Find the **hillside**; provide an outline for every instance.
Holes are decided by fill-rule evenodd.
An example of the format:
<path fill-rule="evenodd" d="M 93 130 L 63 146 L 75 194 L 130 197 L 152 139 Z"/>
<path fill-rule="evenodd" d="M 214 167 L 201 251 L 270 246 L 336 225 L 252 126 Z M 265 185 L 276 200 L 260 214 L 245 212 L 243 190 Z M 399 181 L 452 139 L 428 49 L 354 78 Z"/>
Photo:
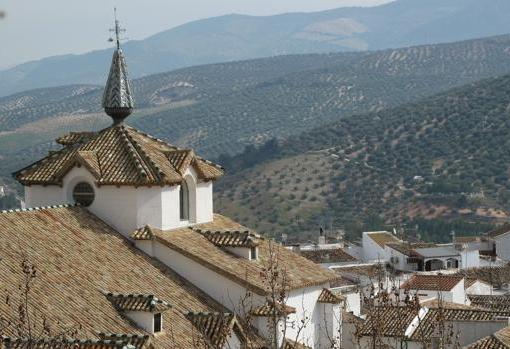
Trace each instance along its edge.
<path fill-rule="evenodd" d="M 182 146 L 193 147 L 202 155 L 213 158 L 225 153 L 238 153 L 248 144 L 259 144 L 273 137 L 286 138 L 351 115 L 380 110 L 415 101 L 459 85 L 488 77 L 510 73 L 510 35 L 449 44 L 431 45 L 366 53 L 346 53 L 315 55 L 298 55 L 195 67 L 147 77 L 134 81 L 137 110 L 128 122 L 145 131 Z M 30 91 L 0 99 L 0 155 L 5 165 L 0 168 L 0 176 L 6 177 L 8 173 L 30 162 L 54 148 L 52 140 L 61 134 L 73 130 L 91 130 L 106 126 L 110 120 L 100 111 L 101 87 L 81 85 Z"/>
<path fill-rule="evenodd" d="M 510 79 L 508 75 L 472 84 L 393 109 L 359 115 L 307 132 L 278 144 L 273 141 L 264 147 L 223 161 L 232 171 L 217 187 L 216 205 L 219 211 L 261 231 L 290 233 L 315 231 L 319 225 L 342 227 L 352 236 L 363 227 L 384 228 L 386 224 L 405 224 L 409 227 L 418 226 L 423 237 L 445 242 L 452 226 L 458 226 L 457 233 L 463 235 L 481 230 L 488 223 L 508 218 L 510 207 Z M 453 222 L 447 229 L 444 222 Z M 461 226 L 457 220 L 467 222 Z"/>
<path fill-rule="evenodd" d="M 123 47 L 129 59 L 132 76 L 138 77 L 194 65 L 280 55 L 363 50 L 375 50 L 463 40 L 510 33 L 510 25 L 507 15 L 510 11 L 510 3 L 506 0 L 398 0 L 392 3 L 370 8 L 342 8 L 312 13 L 293 13 L 263 17 L 231 15 L 195 21 L 157 34 L 143 40 L 127 42 Z M 71 84 L 99 84 L 104 81 L 110 56 L 110 50 L 101 50 L 79 55 L 67 55 L 47 58 L 22 64 L 13 68 L 0 72 L 0 97 L 28 89 Z"/>

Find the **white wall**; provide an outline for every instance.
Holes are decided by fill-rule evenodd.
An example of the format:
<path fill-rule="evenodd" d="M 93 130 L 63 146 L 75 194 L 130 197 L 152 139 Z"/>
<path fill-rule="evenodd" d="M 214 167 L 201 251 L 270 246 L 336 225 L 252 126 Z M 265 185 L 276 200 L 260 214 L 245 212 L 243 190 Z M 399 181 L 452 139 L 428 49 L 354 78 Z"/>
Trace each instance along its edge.
<path fill-rule="evenodd" d="M 362 240 L 363 252 L 363 262 L 386 261 L 387 259 L 385 250 L 373 240 L 369 237 L 369 233 L 363 232 Z"/>
<path fill-rule="evenodd" d="M 481 281 L 477 280 L 476 282 L 472 284 L 469 288 L 466 289 L 466 294 L 469 295 L 491 295 L 492 293 L 492 287 L 491 285 Z"/>
<path fill-rule="evenodd" d="M 138 327 L 143 329 L 150 333 L 154 334 L 154 314 L 150 312 L 133 311 L 129 311 L 125 313 L 127 317 L 136 323 Z M 162 315 L 162 330 L 164 330 L 163 317 Z"/>
<path fill-rule="evenodd" d="M 491 335 L 504 327 L 508 326 L 508 320 L 496 320 L 494 321 L 457 321 L 453 322 L 454 330 L 456 333 L 460 333 L 460 341 L 461 347 L 472 343 L 484 337 Z"/>
<path fill-rule="evenodd" d="M 474 250 L 470 250 L 466 249 L 461 251 L 460 250 L 461 258 L 461 262 L 460 267 L 463 269 L 472 268 L 476 268 L 480 266 L 479 250 L 478 249 Z"/>
<path fill-rule="evenodd" d="M 152 248 L 143 245 L 143 250 L 152 250 L 154 257 L 167 265 L 190 282 L 227 308 L 233 313 L 242 314 L 243 309 L 240 309 L 241 300 L 246 297 L 246 289 L 239 284 L 219 274 L 171 249 L 159 242 L 153 241 Z M 298 329 L 301 327 L 302 319 L 307 318 L 306 325 L 301 331 L 299 338 L 300 341 L 313 347 L 316 340 L 315 331 L 315 326 L 320 319 L 318 313 L 317 300 L 323 288 L 329 286 L 325 284 L 292 291 L 289 292 L 286 304 L 296 309 L 296 313 L 289 316 L 288 322 L 295 324 L 294 328 L 287 326 L 286 332 L 287 338 L 296 339 Z M 265 303 L 265 297 L 252 293 L 251 301 L 254 308 Z M 260 331 L 268 331 L 264 327 L 265 320 L 261 318 L 254 323 Z M 140 242 L 136 242 L 138 248 Z"/>
<path fill-rule="evenodd" d="M 35 186 L 25 187 L 25 198 L 27 207 L 32 207 L 74 203 L 72 193 L 74 186 L 80 182 L 87 182 L 93 186 L 95 193 L 94 202 L 87 208 L 93 213 L 120 232 L 127 236 L 137 229 L 146 225 L 159 229 L 167 230 L 194 224 L 212 221 L 213 217 L 212 188 L 212 182 L 196 183 L 197 177 L 196 172 L 192 169 L 188 169 L 185 174 L 190 192 L 190 221 L 180 221 L 179 204 L 179 194 L 180 186 L 150 187 L 119 186 L 107 185 L 99 186 L 95 185 L 95 178 L 83 167 L 75 167 L 63 178 L 63 186 Z"/>
<path fill-rule="evenodd" d="M 234 332 L 232 330 L 232 332 L 227 339 L 226 343 L 225 344 L 222 349 L 241 349 L 241 342 L 240 340 Z"/>
<path fill-rule="evenodd" d="M 507 233 L 495 239 L 496 249 L 497 256 L 502 259 L 506 261 L 510 261 L 510 234 Z"/>
<path fill-rule="evenodd" d="M 188 258 L 156 241 L 153 241 L 153 245 L 154 257 L 162 262 L 196 286 L 201 289 L 214 299 L 234 313 L 239 313 L 240 300 L 246 297 L 246 289 L 242 286 L 227 278 L 212 271 L 206 267 L 189 258 Z M 253 307 L 264 304 L 264 298 L 253 293 Z M 138 248 L 138 242 L 136 244 Z"/>
<path fill-rule="evenodd" d="M 466 304 L 467 300 L 467 298 L 465 292 L 465 280 L 463 279 L 451 290 L 452 298 L 451 302 L 461 304 Z"/>

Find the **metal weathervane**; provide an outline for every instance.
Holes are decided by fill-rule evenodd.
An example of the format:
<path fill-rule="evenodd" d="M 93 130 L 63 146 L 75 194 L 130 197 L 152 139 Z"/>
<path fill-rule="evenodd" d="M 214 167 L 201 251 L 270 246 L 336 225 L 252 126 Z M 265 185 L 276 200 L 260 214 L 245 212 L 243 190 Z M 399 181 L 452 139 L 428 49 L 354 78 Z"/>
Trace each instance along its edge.
<path fill-rule="evenodd" d="M 116 7 L 114 7 L 114 11 L 115 27 L 108 30 L 112 33 L 115 33 L 115 39 L 112 37 L 109 38 L 108 41 L 111 42 L 115 41 L 117 49 L 120 49 L 120 42 L 121 40 L 125 40 L 128 38 L 122 38 L 120 37 L 121 33 L 125 33 L 126 31 L 125 29 L 120 27 L 119 22 L 117 18 L 117 12 Z"/>

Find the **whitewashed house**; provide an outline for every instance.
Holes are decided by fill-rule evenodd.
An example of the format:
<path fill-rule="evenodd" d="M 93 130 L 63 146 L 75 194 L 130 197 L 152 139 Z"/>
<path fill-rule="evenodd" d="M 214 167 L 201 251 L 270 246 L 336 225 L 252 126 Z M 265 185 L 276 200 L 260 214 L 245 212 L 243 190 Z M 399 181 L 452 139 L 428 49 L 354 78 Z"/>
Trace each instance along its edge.
<path fill-rule="evenodd" d="M 198 156 L 191 149 L 181 149 L 126 125 L 124 121 L 133 111 L 134 104 L 122 51 L 117 44 L 103 98 L 103 107 L 113 122 L 111 126 L 97 132 L 75 132 L 56 139 L 64 148 L 15 173 L 15 178 L 25 186 L 25 201 L 28 208 L 67 204 L 77 204 L 133 242 L 136 247 L 154 259 L 161 262 L 237 317 L 249 312 L 255 320 L 253 324 L 262 336 L 269 336 L 267 324 L 270 316 L 280 316 L 282 329 L 278 335 L 278 342 L 300 343 L 313 348 L 328 348 L 340 345 L 340 332 L 343 298 L 329 292 L 330 284 L 339 278 L 336 274 L 321 267 L 224 216 L 213 212 L 213 182 L 222 176 L 223 168 Z M 286 292 L 285 299 L 274 303 L 267 279 L 268 268 L 275 265 L 279 268 Z"/>
<path fill-rule="evenodd" d="M 374 232 L 363 232 L 362 237 L 362 242 L 363 260 L 365 263 L 387 261 L 388 259 L 387 251 L 385 250 L 385 246 L 389 243 L 400 243 L 401 241 L 395 236 L 392 233 L 384 231 L 376 231 Z"/>
<path fill-rule="evenodd" d="M 417 309 L 412 306 L 383 306 L 369 314 L 359 333 L 358 348 L 403 348 L 412 349 L 435 348 L 439 347 L 441 328 L 445 331 L 443 339 L 446 343 L 449 338 L 453 342 L 444 346 L 445 349 L 451 349 L 458 348 L 457 344 L 463 347 L 492 334 L 508 326 L 508 318 L 501 316 L 494 312 L 466 307 L 462 308 L 448 307 L 444 308 L 430 307 L 424 307 Z M 374 326 L 377 326 L 377 341 L 374 346 Z M 450 325 L 452 331 L 450 335 Z"/>
<path fill-rule="evenodd" d="M 464 279 L 462 276 L 446 275 L 435 275 L 415 274 L 400 286 L 401 291 L 409 291 L 412 295 L 416 295 L 420 301 L 430 300 L 435 298 L 439 298 L 446 302 L 461 304 L 470 303 L 466 296 L 465 289 Z"/>

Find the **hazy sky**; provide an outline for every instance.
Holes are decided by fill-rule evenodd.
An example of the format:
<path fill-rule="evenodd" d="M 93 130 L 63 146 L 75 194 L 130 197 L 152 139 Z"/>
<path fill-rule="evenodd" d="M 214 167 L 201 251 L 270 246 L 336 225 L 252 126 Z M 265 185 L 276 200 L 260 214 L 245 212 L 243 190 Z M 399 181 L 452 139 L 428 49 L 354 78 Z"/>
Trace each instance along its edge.
<path fill-rule="evenodd" d="M 53 55 L 71 53 L 80 53 L 107 47 L 108 30 L 113 24 L 113 7 L 117 5 L 120 22 L 128 29 L 127 36 L 131 39 L 140 39 L 156 33 L 193 20 L 226 14 L 235 13 L 258 15 L 268 15 L 286 12 L 307 11 L 316 11 L 344 6 L 370 6 L 390 2 L 390 0 L 189 0 L 183 1 L 165 0 L 0 0 L 0 10 L 6 11 L 6 17 L 0 21 L 0 41 L 2 45 L 0 52 L 0 68 L 31 60 Z"/>

